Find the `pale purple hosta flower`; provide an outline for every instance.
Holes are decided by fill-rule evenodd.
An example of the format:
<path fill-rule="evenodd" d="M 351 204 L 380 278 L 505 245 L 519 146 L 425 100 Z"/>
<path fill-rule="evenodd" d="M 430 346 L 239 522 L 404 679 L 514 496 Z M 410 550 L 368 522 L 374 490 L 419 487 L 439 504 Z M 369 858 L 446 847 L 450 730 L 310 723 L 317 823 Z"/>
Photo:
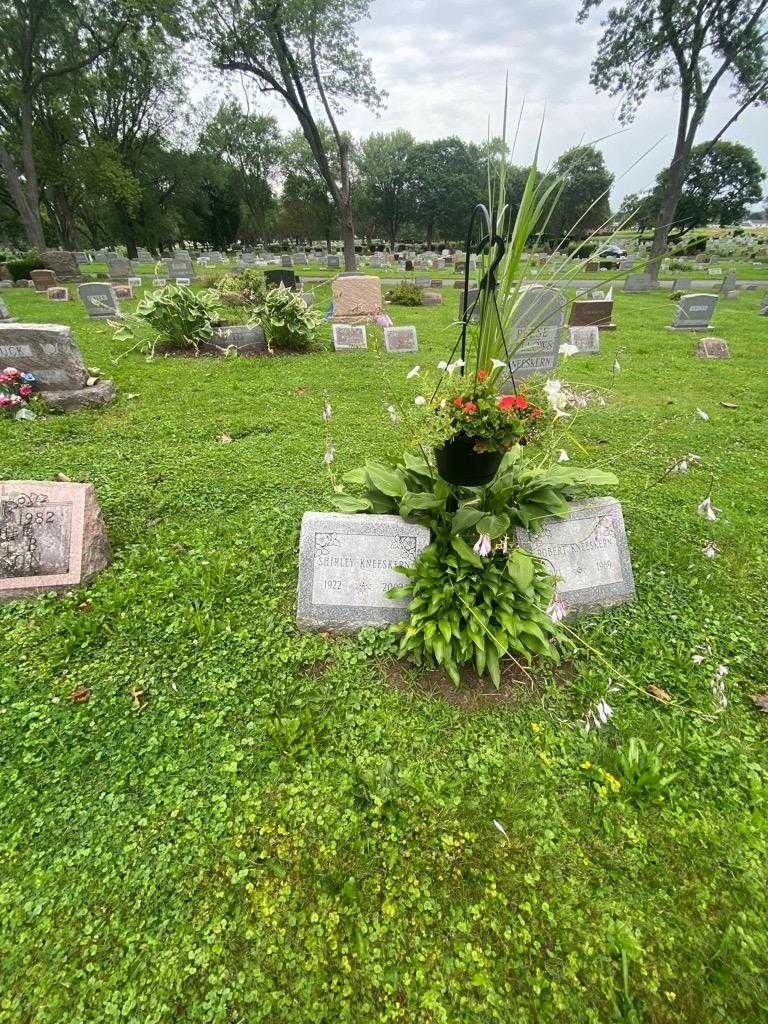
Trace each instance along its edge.
<path fill-rule="evenodd" d="M 695 411 L 696 415 L 703 421 L 707 422 L 710 418 L 708 414 L 702 409 L 697 407 Z"/>
<path fill-rule="evenodd" d="M 416 365 L 410 370 L 406 376 L 406 380 L 412 379 L 414 377 L 420 372 L 420 366 Z"/>
<path fill-rule="evenodd" d="M 560 354 L 566 357 L 566 358 L 579 352 L 579 349 L 577 345 L 567 342 L 560 345 L 558 350 Z"/>
<path fill-rule="evenodd" d="M 484 533 L 480 533 L 478 539 L 473 547 L 473 551 L 482 557 L 486 557 L 491 552 L 492 548 L 491 541 L 489 535 Z"/>
<path fill-rule="evenodd" d="M 615 375 L 621 372 L 621 366 L 618 360 L 619 359 L 615 359 L 613 363 L 613 371 L 614 375 Z"/>
<path fill-rule="evenodd" d="M 701 664 L 709 657 L 711 657 L 712 653 L 711 645 L 707 642 L 697 645 L 696 652 L 692 656 L 693 665 L 697 666 Z"/>
<path fill-rule="evenodd" d="M 706 655 L 698 653 L 692 655 L 692 661 L 695 666 L 698 666 L 703 663 L 706 659 Z"/>
<path fill-rule="evenodd" d="M 690 464 L 697 461 L 701 461 L 701 457 L 695 454 L 689 454 L 673 463 L 673 464 L 668 471 L 669 474 L 684 473 L 688 471 Z"/>
<path fill-rule="evenodd" d="M 427 402 L 426 398 L 420 395 L 414 398 L 414 404 L 417 406 L 426 406 Z"/>
<path fill-rule="evenodd" d="M 729 670 L 727 666 L 720 664 L 716 669 L 714 675 L 716 680 L 721 680 L 724 676 L 728 674 Z"/>
<path fill-rule="evenodd" d="M 323 408 L 322 416 L 324 421 L 328 421 L 332 418 L 333 412 L 330 402 L 326 401 Z"/>
<path fill-rule="evenodd" d="M 494 819 L 493 822 L 494 827 L 503 835 L 508 839 L 508 834 L 505 828 L 498 820 Z"/>
<path fill-rule="evenodd" d="M 716 558 L 720 550 L 714 541 L 711 540 L 710 539 L 702 550 L 705 557 L 712 559 Z"/>
<path fill-rule="evenodd" d="M 716 669 L 710 684 L 710 690 L 713 696 L 715 702 L 721 709 L 725 709 L 728 704 L 728 700 L 724 681 L 724 677 L 728 674 L 728 668 L 724 665 L 720 664 Z"/>
<path fill-rule="evenodd" d="M 591 709 L 587 714 L 585 722 L 585 728 L 588 733 L 593 729 L 599 729 L 606 725 L 613 715 L 613 709 L 604 698 L 599 700 L 595 709 Z"/>
<path fill-rule="evenodd" d="M 710 496 L 707 496 L 697 507 L 698 514 L 710 521 L 716 521 L 718 517 L 717 514 L 723 510 L 713 507 Z"/>
<path fill-rule="evenodd" d="M 563 602 L 554 597 L 545 610 L 546 614 L 551 618 L 552 622 L 556 624 L 565 617 L 565 606 Z"/>
<path fill-rule="evenodd" d="M 558 458 L 558 463 L 564 463 L 570 461 L 568 453 L 563 449 L 561 449 Z"/>
<path fill-rule="evenodd" d="M 335 447 L 329 446 L 326 451 L 323 457 L 323 462 L 327 465 L 331 464 L 334 460 L 335 455 L 336 451 Z"/>
<path fill-rule="evenodd" d="M 568 395 L 563 392 L 561 380 L 547 380 L 543 389 L 550 405 L 553 410 L 555 415 L 555 419 L 562 417 L 567 417 L 571 415 L 567 410 L 569 402 Z"/>
<path fill-rule="evenodd" d="M 389 405 L 386 410 L 388 414 L 389 418 L 392 423 L 398 423 L 398 418 L 397 411 L 393 405 Z"/>

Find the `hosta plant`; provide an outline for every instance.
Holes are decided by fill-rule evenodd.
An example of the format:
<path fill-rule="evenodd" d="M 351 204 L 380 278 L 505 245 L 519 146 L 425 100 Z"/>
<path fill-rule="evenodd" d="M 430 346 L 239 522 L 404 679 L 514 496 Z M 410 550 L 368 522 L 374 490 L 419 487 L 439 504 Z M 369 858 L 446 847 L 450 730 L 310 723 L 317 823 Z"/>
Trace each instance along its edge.
<path fill-rule="evenodd" d="M 332 500 L 340 511 L 395 514 L 430 527 L 433 540 L 411 568 L 401 568 L 409 581 L 390 595 L 410 597 L 409 620 L 400 626 L 400 652 L 416 662 L 441 665 L 458 685 L 460 666 L 472 662 L 480 675 L 487 671 L 497 687 L 500 682 L 500 659 L 508 654 L 529 661 L 534 654 L 558 660 L 553 641 L 557 638 L 560 607 L 555 597 L 556 580 L 545 563 L 515 544 L 515 527 L 537 531 L 548 516 L 566 518 L 570 502 L 591 488 L 615 485 L 614 474 L 557 464 L 540 466 L 526 455 L 526 449 L 516 444 L 505 456 L 493 484 L 480 488 L 453 487 L 438 477 L 427 459 L 408 453 L 399 464 L 370 463 L 341 477 L 344 484 L 360 493 L 337 493 Z"/>
<path fill-rule="evenodd" d="M 219 317 L 220 299 L 216 292 L 211 290 L 195 291 L 187 286 L 170 283 L 146 295 L 138 304 L 134 313 L 126 315 L 117 327 L 114 336 L 117 341 L 134 340 L 136 329 L 150 329 L 151 338 L 138 343 L 152 355 L 157 347 L 171 351 L 198 350 L 201 343 L 211 340 L 214 334 L 214 327 Z"/>
<path fill-rule="evenodd" d="M 265 294 L 263 300 L 254 310 L 254 321 L 262 326 L 267 340 L 271 348 L 303 351 L 308 349 L 314 339 L 317 329 L 323 322 L 323 317 L 319 310 L 308 307 L 301 294 L 287 289 L 282 284 L 278 287 L 268 290 Z"/>

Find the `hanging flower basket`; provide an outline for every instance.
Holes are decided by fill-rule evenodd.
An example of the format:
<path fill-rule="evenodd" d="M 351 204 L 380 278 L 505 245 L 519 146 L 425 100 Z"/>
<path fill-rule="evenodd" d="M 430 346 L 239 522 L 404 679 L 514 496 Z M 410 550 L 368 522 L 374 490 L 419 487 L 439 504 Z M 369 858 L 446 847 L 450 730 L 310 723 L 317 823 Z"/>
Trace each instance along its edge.
<path fill-rule="evenodd" d="M 504 455 L 504 451 L 479 452 L 475 450 L 476 439 L 460 431 L 435 452 L 438 472 L 442 479 L 453 485 L 472 487 L 485 485 L 491 482 L 496 475 Z"/>

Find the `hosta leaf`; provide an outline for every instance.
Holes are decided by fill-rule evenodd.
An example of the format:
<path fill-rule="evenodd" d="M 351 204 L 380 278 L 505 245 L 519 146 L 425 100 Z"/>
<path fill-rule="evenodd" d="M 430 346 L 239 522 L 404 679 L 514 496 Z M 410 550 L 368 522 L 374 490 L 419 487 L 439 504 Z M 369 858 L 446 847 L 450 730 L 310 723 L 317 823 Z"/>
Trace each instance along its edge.
<path fill-rule="evenodd" d="M 507 570 L 510 577 L 520 591 L 526 592 L 532 583 L 534 578 L 534 563 L 532 557 L 521 548 L 516 548 L 510 553 L 507 564 Z"/>
<path fill-rule="evenodd" d="M 463 539 L 457 535 L 451 536 L 451 545 L 462 560 L 478 568 L 483 568 L 484 563 L 481 557 L 475 553 Z"/>
<path fill-rule="evenodd" d="M 484 511 L 470 506 L 464 505 L 457 510 L 453 517 L 451 527 L 453 533 L 460 533 L 476 525 L 484 515 Z"/>
<path fill-rule="evenodd" d="M 368 512 L 372 510 L 371 502 L 363 498 L 351 495 L 334 495 L 331 500 L 333 505 L 341 511 L 349 513 L 362 512 Z"/>
<path fill-rule="evenodd" d="M 367 476 L 373 486 L 382 493 L 391 496 L 402 496 L 405 492 L 405 484 L 397 472 L 389 468 L 373 464 L 367 464 L 365 468 Z"/>
<path fill-rule="evenodd" d="M 495 539 L 505 534 L 509 527 L 509 516 L 505 515 L 501 515 L 485 514 L 477 524 L 477 529 L 478 533 L 486 533 L 491 539 Z"/>

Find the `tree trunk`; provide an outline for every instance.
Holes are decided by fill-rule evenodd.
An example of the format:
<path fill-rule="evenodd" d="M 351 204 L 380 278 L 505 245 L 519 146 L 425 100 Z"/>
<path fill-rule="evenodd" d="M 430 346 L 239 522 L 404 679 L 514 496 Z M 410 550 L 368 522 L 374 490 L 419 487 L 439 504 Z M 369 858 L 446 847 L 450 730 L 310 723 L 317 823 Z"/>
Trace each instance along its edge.
<path fill-rule="evenodd" d="M 426 246 L 427 250 L 431 250 L 432 248 L 434 229 L 434 225 L 432 222 L 428 222 L 426 226 Z"/>
<path fill-rule="evenodd" d="M 4 145 L 0 141 L 0 162 L 8 191 L 22 224 L 27 241 L 31 248 L 42 251 L 46 246 L 44 234 L 40 217 L 38 203 L 30 203 L 30 198 L 24 189 L 14 162 Z"/>
<path fill-rule="evenodd" d="M 326 250 L 329 255 L 332 254 L 331 233 L 330 228 L 326 228 L 325 233 Z"/>
<path fill-rule="evenodd" d="M 690 123 L 690 91 L 684 88 L 681 97 L 677 134 L 674 155 L 670 165 L 666 189 L 656 220 L 654 235 L 649 258 L 645 268 L 653 283 L 657 282 L 661 261 L 666 251 L 668 238 L 679 202 L 687 171 L 690 153 L 700 119 L 696 110 Z"/>
<path fill-rule="evenodd" d="M 357 270 L 355 247 L 355 232 L 351 204 L 347 201 L 341 212 L 341 224 L 344 254 L 345 270 L 353 272 Z"/>

